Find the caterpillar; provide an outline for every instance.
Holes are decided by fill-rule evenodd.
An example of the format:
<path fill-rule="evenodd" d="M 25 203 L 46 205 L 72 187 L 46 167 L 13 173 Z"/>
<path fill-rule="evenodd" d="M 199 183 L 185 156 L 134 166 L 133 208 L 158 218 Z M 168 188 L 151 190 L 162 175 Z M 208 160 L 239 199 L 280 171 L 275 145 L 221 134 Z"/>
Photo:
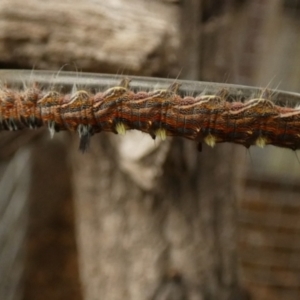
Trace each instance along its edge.
<path fill-rule="evenodd" d="M 26 128 L 34 129 L 43 126 L 47 126 L 52 137 L 57 132 L 63 130 L 77 131 L 80 139 L 79 149 L 84 152 L 89 145 L 90 137 L 97 133 L 104 132 L 112 132 L 116 134 L 124 134 L 129 130 L 139 130 L 150 135 L 154 139 L 158 137 L 164 140 L 168 136 L 174 136 L 183 137 L 197 142 L 200 150 L 203 142 L 212 147 L 219 143 L 227 142 L 240 144 L 248 148 L 252 145 L 263 147 L 270 144 L 276 146 L 296 150 L 300 148 L 300 109 L 276 105 L 271 99 L 270 93 L 266 92 L 257 97 L 242 101 L 242 97 L 233 101 L 228 90 L 222 89 L 213 94 L 184 95 L 180 94 L 180 82 L 172 82 L 167 88 L 161 88 L 154 91 L 131 89 L 129 78 L 123 78 L 119 84 L 101 91 L 91 91 L 87 89 L 77 89 L 67 93 L 54 89 L 47 90 L 42 88 L 36 83 L 22 91 L 11 88 L 5 83 L 0 90 L 0 130 L 9 130 L 14 131 Z"/>

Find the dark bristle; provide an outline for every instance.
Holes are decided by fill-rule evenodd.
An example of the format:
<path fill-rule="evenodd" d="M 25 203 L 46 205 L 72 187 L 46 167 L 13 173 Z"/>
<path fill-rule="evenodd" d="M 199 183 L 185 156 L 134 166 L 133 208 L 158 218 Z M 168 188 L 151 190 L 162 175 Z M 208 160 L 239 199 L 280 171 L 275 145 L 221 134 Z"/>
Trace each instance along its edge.
<path fill-rule="evenodd" d="M 156 134 L 152 133 L 150 133 L 151 138 L 154 140 L 156 139 Z"/>
<path fill-rule="evenodd" d="M 79 148 L 80 152 L 85 153 L 89 147 L 90 143 L 90 137 L 91 137 L 90 133 L 86 133 L 88 134 L 85 134 L 80 137 Z"/>
<path fill-rule="evenodd" d="M 202 152 L 202 143 L 200 142 L 197 144 L 197 148 L 198 152 Z"/>

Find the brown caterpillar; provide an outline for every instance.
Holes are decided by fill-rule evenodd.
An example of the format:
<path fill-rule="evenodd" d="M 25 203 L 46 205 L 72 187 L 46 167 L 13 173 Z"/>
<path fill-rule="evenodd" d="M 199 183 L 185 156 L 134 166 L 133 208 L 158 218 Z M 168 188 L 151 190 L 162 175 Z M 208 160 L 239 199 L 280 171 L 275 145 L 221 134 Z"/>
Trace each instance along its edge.
<path fill-rule="evenodd" d="M 55 91 L 44 91 L 36 85 L 22 92 L 13 90 L 6 87 L 0 90 L 0 129 L 13 131 L 25 128 L 36 128 L 44 125 L 48 126 L 51 136 L 56 132 L 62 130 L 78 131 L 80 139 L 80 150 L 85 151 L 91 136 L 102 131 L 124 134 L 128 130 L 135 129 L 147 133 L 154 139 L 158 136 L 163 140 L 168 136 L 178 136 L 199 142 L 200 148 L 202 141 L 212 147 L 217 143 L 230 142 L 243 145 L 248 148 L 252 145 L 263 147 L 269 144 L 294 150 L 300 149 L 300 109 L 277 106 L 266 95 L 243 102 L 232 102 L 227 98 L 226 89 L 215 95 L 200 95 L 196 97 L 187 96 L 183 97 L 179 93 L 180 84 L 174 83 L 167 88 L 150 92 L 130 90 L 129 85 L 130 81 L 125 77 L 118 86 L 111 87 L 103 92 L 92 93 L 82 89 L 69 94 L 62 93 Z"/>

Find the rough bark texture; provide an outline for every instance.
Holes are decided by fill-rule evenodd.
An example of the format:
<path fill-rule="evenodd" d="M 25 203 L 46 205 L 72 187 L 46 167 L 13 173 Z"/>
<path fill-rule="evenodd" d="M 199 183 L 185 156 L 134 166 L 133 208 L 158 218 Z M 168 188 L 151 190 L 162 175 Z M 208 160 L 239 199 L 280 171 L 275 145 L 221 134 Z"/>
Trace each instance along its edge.
<path fill-rule="evenodd" d="M 0 62 L 5 65 L 24 68 L 53 69 L 58 70 L 66 64 L 70 64 L 69 68 L 74 71 L 78 66 L 79 70 L 116 73 L 141 73 L 150 75 L 161 73 L 167 74 L 165 67 L 170 71 L 170 66 L 176 63 L 176 55 L 174 51 L 178 44 L 178 39 L 176 35 L 176 26 L 174 8 L 170 5 L 166 5 L 152 1 L 104 1 L 98 0 L 88 3 L 83 0 L 75 1 L 69 0 L 65 1 L 55 0 L 48 1 L 30 0 L 25 2 L 18 0 L 2 0 L 0 4 L 0 49 L 1 55 Z"/>
<path fill-rule="evenodd" d="M 91 152 L 83 156 L 75 154 L 76 167 L 74 171 L 75 197 L 77 212 L 78 241 L 80 252 L 80 266 L 85 299 L 99 299 L 99 295 L 104 299 L 151 299 L 165 275 L 176 272 L 182 276 L 188 299 L 231 299 L 238 290 L 236 269 L 235 236 L 234 222 L 235 218 L 235 208 L 232 190 L 233 178 L 232 160 L 234 157 L 231 146 L 222 146 L 212 151 L 205 148 L 206 155 L 198 154 L 193 143 L 183 143 L 180 139 L 156 144 L 148 137 L 133 133 L 121 138 L 101 136 L 93 143 Z M 221 164 L 212 163 L 207 155 L 212 155 L 215 161 L 224 161 L 224 157 L 228 158 Z M 170 276 L 169 281 L 175 280 Z"/>

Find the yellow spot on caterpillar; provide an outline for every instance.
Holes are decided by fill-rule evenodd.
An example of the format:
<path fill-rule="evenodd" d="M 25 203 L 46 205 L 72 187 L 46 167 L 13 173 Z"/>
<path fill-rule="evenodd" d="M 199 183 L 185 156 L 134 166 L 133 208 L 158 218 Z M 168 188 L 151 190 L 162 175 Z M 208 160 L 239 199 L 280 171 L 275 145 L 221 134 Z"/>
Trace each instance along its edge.
<path fill-rule="evenodd" d="M 123 135 L 125 135 L 126 131 L 125 125 L 123 123 L 119 122 L 120 123 L 117 123 L 115 128 L 118 134 Z"/>
<path fill-rule="evenodd" d="M 216 143 L 216 139 L 213 135 L 209 134 L 204 138 L 205 143 L 209 146 L 213 148 L 214 147 Z"/>
<path fill-rule="evenodd" d="M 258 137 L 255 143 L 256 145 L 257 146 L 261 148 L 264 148 L 266 146 L 267 140 L 267 139 L 261 136 L 259 137 Z"/>
<path fill-rule="evenodd" d="M 166 140 L 166 135 L 167 137 L 166 130 L 164 129 L 159 129 L 155 132 L 156 136 L 157 136 L 161 138 L 161 140 Z"/>

